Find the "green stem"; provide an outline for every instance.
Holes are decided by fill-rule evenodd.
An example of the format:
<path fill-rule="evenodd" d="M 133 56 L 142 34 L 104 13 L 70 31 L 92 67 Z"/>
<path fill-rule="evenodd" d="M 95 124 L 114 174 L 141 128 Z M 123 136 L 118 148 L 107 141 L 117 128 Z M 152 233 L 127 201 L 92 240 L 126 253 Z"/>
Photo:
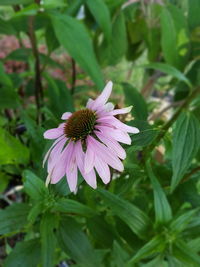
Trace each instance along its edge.
<path fill-rule="evenodd" d="M 200 87 L 198 87 L 191 92 L 191 93 L 183 103 L 177 110 L 169 121 L 165 124 L 164 124 L 159 133 L 155 139 L 150 146 L 146 148 L 143 152 L 143 161 L 145 161 L 145 160 L 148 156 L 154 149 L 159 143 L 161 140 L 166 134 L 168 130 L 173 124 L 179 116 L 183 110 L 184 109 L 188 107 L 191 102 L 200 92 Z"/>

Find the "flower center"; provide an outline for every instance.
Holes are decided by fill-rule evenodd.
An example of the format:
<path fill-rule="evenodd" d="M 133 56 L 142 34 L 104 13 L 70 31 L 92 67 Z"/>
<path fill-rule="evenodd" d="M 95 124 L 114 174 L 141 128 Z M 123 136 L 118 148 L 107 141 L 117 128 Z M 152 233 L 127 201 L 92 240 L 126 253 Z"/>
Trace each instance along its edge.
<path fill-rule="evenodd" d="M 66 136 L 66 137 L 71 138 L 75 141 L 81 139 L 83 139 L 93 131 L 96 119 L 96 115 L 95 114 L 92 110 L 88 109 L 84 109 L 73 113 L 69 118 L 64 128 L 64 132 Z"/>

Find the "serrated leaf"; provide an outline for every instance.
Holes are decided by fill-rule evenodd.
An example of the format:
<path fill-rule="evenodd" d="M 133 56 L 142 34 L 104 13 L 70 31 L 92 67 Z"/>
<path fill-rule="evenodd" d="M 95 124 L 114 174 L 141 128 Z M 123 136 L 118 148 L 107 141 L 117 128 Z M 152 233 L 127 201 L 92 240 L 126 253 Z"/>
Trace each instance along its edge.
<path fill-rule="evenodd" d="M 148 227 L 149 227 L 150 221 L 147 215 L 135 205 L 103 189 L 98 189 L 98 192 L 104 200 L 107 205 L 111 208 L 112 212 L 127 224 L 131 229 L 134 233 L 140 237 L 144 237 Z"/>
<path fill-rule="evenodd" d="M 187 113 L 183 112 L 177 121 L 173 132 L 174 137 L 173 138 L 172 164 L 173 174 L 172 180 L 171 183 L 171 191 L 173 191 L 180 181 L 190 165 L 190 164 L 192 160 L 195 156 L 200 146 L 200 124 L 197 118 L 191 113 Z"/>
<path fill-rule="evenodd" d="M 40 226 L 41 240 L 41 248 L 42 266 L 45 267 L 53 267 L 54 265 L 54 256 L 56 245 L 56 240 L 54 232 L 54 229 L 56 225 L 56 219 L 55 214 L 47 213 L 45 213 L 42 218 Z"/>
<path fill-rule="evenodd" d="M 100 264 L 98 258 L 94 249 L 93 248 L 84 232 L 81 229 L 80 225 L 73 219 L 69 217 L 63 217 L 61 221 L 61 225 L 58 229 L 58 240 L 60 244 L 64 251 L 72 257 L 72 259 L 76 261 L 79 265 L 80 266 L 85 267 L 85 266 L 89 267 L 100 266 Z"/>
<path fill-rule="evenodd" d="M 135 88 L 131 85 L 127 83 L 122 83 L 125 95 L 125 101 L 127 105 L 132 105 L 133 107 L 131 111 L 131 112 L 134 117 L 135 118 L 139 120 L 146 120 L 148 115 L 148 112 L 146 103 L 144 99 L 137 89 Z"/>
<path fill-rule="evenodd" d="M 184 74 L 174 67 L 165 63 L 151 63 L 147 65 L 144 65 L 145 68 L 148 68 L 158 70 L 162 72 L 172 76 L 173 77 L 177 78 L 179 81 L 183 81 L 184 82 L 190 87 L 192 87 L 191 82 L 189 80 Z"/>
<path fill-rule="evenodd" d="M 67 213 L 72 213 L 79 214 L 86 217 L 89 216 L 91 216 L 96 214 L 97 213 L 90 208 L 85 205 L 80 203 L 77 201 L 69 199 L 59 199 L 55 204 L 53 208 L 54 211 L 57 211 Z"/>
<path fill-rule="evenodd" d="M 172 211 L 166 196 L 156 177 L 153 172 L 150 162 L 148 161 L 146 164 L 147 172 L 151 181 L 152 187 L 153 185 L 154 197 L 154 203 L 155 213 L 156 223 L 161 224 L 163 224 L 169 222 L 172 218 Z"/>
<path fill-rule="evenodd" d="M 108 41 L 110 40 L 111 36 L 111 20 L 109 10 L 104 1 L 102 0 L 94 0 L 96 1 L 91 0 L 87 0 L 85 1 L 90 11 L 94 17 L 94 18 L 102 29 Z"/>
<path fill-rule="evenodd" d="M 52 23 L 56 36 L 60 43 L 86 72 L 88 73 L 96 84 L 99 89 L 103 89 L 103 80 L 100 68 L 96 59 L 91 40 L 84 26 L 78 21 L 76 19 L 66 15 L 58 14 L 52 14 L 51 17 Z"/>
<path fill-rule="evenodd" d="M 44 182 L 32 172 L 28 170 L 25 170 L 23 173 L 23 177 L 25 178 L 24 187 L 25 190 L 28 195 L 33 199 L 37 200 L 37 201 L 44 198 L 45 195 L 48 194 L 48 190 L 45 186 Z"/>
<path fill-rule="evenodd" d="M 12 251 L 7 258 L 5 262 L 4 267 L 20 267 L 24 266 L 31 267 L 36 267 L 38 264 L 40 260 L 40 244 L 39 239 L 32 239 L 34 240 L 25 241 L 17 243 L 13 250 Z"/>
<path fill-rule="evenodd" d="M 29 213 L 29 207 L 27 204 L 21 203 L 15 203 L 5 209 L 0 211 L 0 233 L 1 235 L 6 234 L 17 231 L 21 229 L 26 225 L 27 221 L 28 211 Z"/>

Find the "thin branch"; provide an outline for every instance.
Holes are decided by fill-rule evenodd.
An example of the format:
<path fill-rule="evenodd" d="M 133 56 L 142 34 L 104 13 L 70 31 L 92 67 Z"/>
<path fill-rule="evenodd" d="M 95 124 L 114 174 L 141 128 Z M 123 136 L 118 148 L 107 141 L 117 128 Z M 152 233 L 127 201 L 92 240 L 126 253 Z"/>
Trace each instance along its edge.
<path fill-rule="evenodd" d="M 38 112 L 38 119 L 40 122 L 41 118 L 40 110 L 41 106 L 41 102 L 43 102 L 43 91 L 41 78 L 40 63 L 39 53 L 37 47 L 37 42 L 35 33 L 34 28 L 35 20 L 35 16 L 30 16 L 29 19 L 29 36 L 35 60 L 35 94 L 36 104 Z"/>
<path fill-rule="evenodd" d="M 71 91 L 72 96 L 73 95 L 75 90 L 76 78 L 76 64 L 74 59 L 72 57 L 71 61 L 72 67 L 72 76 Z"/>
<path fill-rule="evenodd" d="M 189 173 L 185 174 L 185 175 L 182 180 L 181 183 L 183 183 L 188 181 L 192 175 L 200 171 L 200 166 L 199 166 L 195 168 L 190 171 Z"/>
<path fill-rule="evenodd" d="M 173 124 L 179 116 L 183 110 L 184 109 L 188 107 L 191 102 L 200 92 L 200 86 L 195 88 L 183 103 L 177 110 L 169 121 L 165 124 L 164 125 L 161 129 L 159 133 L 152 144 L 147 147 L 143 152 L 142 154 L 143 154 L 142 160 L 145 161 L 146 158 L 153 150 L 159 143 L 163 137 L 164 137 L 168 130 Z"/>

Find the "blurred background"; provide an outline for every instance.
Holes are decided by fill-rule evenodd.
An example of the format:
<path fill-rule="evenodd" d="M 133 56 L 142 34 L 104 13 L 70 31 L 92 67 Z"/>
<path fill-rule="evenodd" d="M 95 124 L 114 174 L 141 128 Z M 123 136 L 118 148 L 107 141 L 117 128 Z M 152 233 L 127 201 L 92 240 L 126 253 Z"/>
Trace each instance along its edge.
<path fill-rule="evenodd" d="M 200 266 L 200 221 L 199 217 L 200 195 L 200 46 L 200 0 L 18 0 L 0 0 L 0 249 L 0 266 L 13 267 L 57 266 L 61 267 L 74 266 L 90 267 L 97 266 L 120 267 L 124 266 L 161 267 L 185 267 Z M 117 109 L 132 105 L 131 114 L 118 118 L 122 121 L 139 128 L 141 133 L 132 136 L 132 146 L 125 146 L 127 157 L 124 162 L 125 170 L 122 174 L 113 171 L 112 182 L 105 187 L 98 178 L 98 190 L 92 190 L 79 174 L 79 190 L 75 195 L 70 192 L 64 177 L 58 184 L 45 188 L 46 168 L 42 168 L 42 160 L 52 142 L 43 139 L 44 130 L 56 127 L 60 122 L 62 113 L 83 108 L 89 98 L 96 98 L 110 79 L 114 84 L 111 100 Z"/>

